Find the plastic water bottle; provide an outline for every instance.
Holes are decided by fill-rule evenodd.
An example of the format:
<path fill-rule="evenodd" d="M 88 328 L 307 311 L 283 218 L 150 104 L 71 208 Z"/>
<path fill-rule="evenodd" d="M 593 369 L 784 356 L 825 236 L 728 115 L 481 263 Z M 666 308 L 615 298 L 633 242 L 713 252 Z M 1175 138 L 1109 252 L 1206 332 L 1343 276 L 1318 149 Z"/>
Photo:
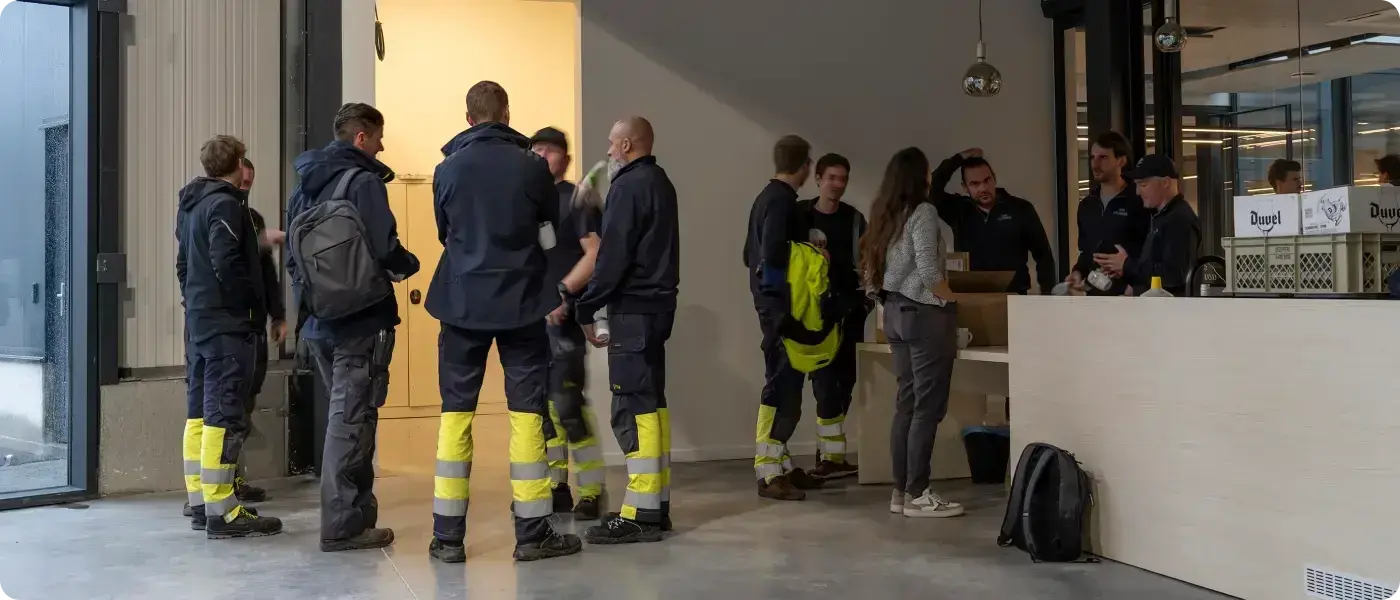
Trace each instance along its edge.
<path fill-rule="evenodd" d="M 1162 282 L 1161 277 L 1152 277 L 1151 282 L 1151 288 L 1142 294 L 1140 296 L 1144 298 L 1159 297 L 1174 297 L 1174 295 L 1162 288 Z"/>

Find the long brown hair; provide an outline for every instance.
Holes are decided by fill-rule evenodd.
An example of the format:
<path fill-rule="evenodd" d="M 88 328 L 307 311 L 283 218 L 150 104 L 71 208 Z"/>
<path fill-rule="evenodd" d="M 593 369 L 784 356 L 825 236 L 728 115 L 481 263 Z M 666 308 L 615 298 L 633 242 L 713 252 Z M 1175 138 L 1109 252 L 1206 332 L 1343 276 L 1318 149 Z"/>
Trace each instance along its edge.
<path fill-rule="evenodd" d="M 915 146 L 898 151 L 888 163 L 879 191 L 871 210 L 872 217 L 867 231 L 860 241 L 860 266 L 863 280 L 871 291 L 878 291 L 883 281 L 887 252 L 891 241 L 902 234 L 905 223 L 917 206 L 928 200 L 928 180 L 930 165 L 926 155 Z"/>

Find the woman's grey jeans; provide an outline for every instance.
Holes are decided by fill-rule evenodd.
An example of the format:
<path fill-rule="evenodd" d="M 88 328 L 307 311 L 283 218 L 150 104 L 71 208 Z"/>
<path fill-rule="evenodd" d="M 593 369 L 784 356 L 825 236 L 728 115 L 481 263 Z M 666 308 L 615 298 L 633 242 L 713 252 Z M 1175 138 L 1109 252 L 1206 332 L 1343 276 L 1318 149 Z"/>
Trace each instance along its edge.
<path fill-rule="evenodd" d="M 947 413 L 952 373 L 957 351 L 956 305 L 952 303 L 942 307 L 920 303 L 891 291 L 884 303 L 884 329 L 891 346 L 898 386 L 891 436 L 891 451 L 895 488 L 911 495 L 918 496 L 928 488 L 931 475 L 930 463 L 937 429 Z"/>

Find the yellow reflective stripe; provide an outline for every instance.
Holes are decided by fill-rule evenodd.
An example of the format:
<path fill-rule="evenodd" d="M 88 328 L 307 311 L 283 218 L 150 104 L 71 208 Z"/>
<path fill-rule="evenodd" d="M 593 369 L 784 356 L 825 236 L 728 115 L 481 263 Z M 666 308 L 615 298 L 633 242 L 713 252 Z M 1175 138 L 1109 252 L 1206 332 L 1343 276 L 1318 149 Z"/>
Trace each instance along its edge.
<path fill-rule="evenodd" d="M 552 513 L 552 482 L 549 475 L 543 417 L 535 414 L 511 411 L 509 415 L 511 426 L 509 453 L 512 493 L 517 516 L 526 517 L 547 516 Z M 541 502 L 545 511 L 539 515 Z"/>
<path fill-rule="evenodd" d="M 433 505 L 433 513 L 437 515 L 451 517 L 461 517 L 466 516 L 469 504 L 469 501 L 465 499 L 449 499 L 435 498 Z"/>
<path fill-rule="evenodd" d="M 621 505 L 620 514 L 622 518 L 635 521 L 637 518 L 637 507 L 625 504 Z"/>
<path fill-rule="evenodd" d="M 434 477 L 434 497 L 439 499 L 452 500 L 465 500 L 470 498 L 470 480 L 467 478 L 456 478 Z"/>
<path fill-rule="evenodd" d="M 437 460 L 470 463 L 473 459 L 473 442 L 471 430 L 475 412 L 441 412 L 436 455 Z"/>
<path fill-rule="evenodd" d="M 460 479 L 469 477 L 472 466 L 470 462 L 466 462 L 442 460 L 437 460 L 435 470 L 435 476 L 439 477 L 454 478 Z"/>
<path fill-rule="evenodd" d="M 509 445 L 509 459 L 511 463 L 544 463 L 548 461 L 543 425 L 543 418 L 539 415 L 521 412 L 511 411 L 509 415 L 511 427 L 511 433 Z"/>
<path fill-rule="evenodd" d="M 203 423 L 202 419 L 187 419 L 183 431 L 182 458 L 187 464 L 193 462 L 197 471 L 201 459 L 202 445 Z M 187 465 L 186 474 L 193 474 Z"/>
<path fill-rule="evenodd" d="M 771 438 L 771 434 L 777 408 L 763 405 L 760 405 L 759 408 L 757 424 L 756 441 L 760 443 L 768 442 Z"/>
<path fill-rule="evenodd" d="M 205 425 L 201 438 L 201 486 L 207 511 L 217 514 L 229 515 L 238 505 L 237 499 L 233 497 L 234 465 L 222 463 L 226 429 Z"/>

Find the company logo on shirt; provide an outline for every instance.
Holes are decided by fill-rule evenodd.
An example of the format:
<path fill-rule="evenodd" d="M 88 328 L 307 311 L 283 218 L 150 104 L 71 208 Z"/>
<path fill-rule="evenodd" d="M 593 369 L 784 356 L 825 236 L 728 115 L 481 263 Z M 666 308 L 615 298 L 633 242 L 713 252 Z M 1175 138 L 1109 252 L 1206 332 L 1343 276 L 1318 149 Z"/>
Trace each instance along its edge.
<path fill-rule="evenodd" d="M 1114 210 L 1112 214 L 1115 216 L 1123 217 L 1127 217 L 1128 213 L 1125 208 L 1119 208 Z"/>
<path fill-rule="evenodd" d="M 1014 218 L 1009 214 L 1002 214 L 997 217 L 997 221 L 1002 222 L 1006 221 L 1010 221 Z"/>

